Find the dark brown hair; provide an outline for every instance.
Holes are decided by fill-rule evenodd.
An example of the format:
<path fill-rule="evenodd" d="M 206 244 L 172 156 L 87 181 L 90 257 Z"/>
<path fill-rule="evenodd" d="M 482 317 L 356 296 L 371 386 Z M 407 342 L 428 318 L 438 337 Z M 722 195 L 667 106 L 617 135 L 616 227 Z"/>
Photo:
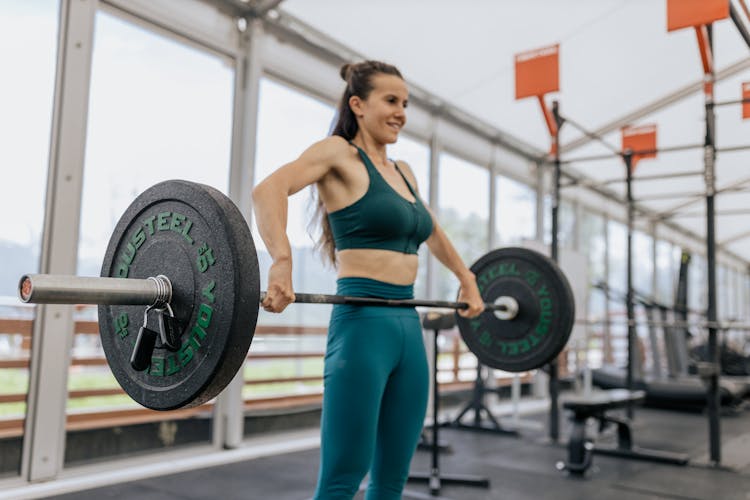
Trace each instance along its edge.
<path fill-rule="evenodd" d="M 373 77 L 379 74 L 388 74 L 403 78 L 398 69 L 394 66 L 382 62 L 369 60 L 355 64 L 346 64 L 341 67 L 340 72 L 341 77 L 347 84 L 339 102 L 337 122 L 330 135 L 338 135 L 349 141 L 355 137 L 358 131 L 356 117 L 350 107 L 349 101 L 352 96 L 359 96 L 363 101 L 367 99 L 373 89 Z"/>
<path fill-rule="evenodd" d="M 346 87 L 340 99 L 337 111 L 337 121 L 330 134 L 337 135 L 348 141 L 353 140 L 359 129 L 356 117 L 349 104 L 349 99 L 354 96 L 360 97 L 363 101 L 367 99 L 374 88 L 373 77 L 379 74 L 386 74 L 404 78 L 395 66 L 378 61 L 369 60 L 358 63 L 343 65 L 340 70 L 340 76 L 346 83 Z M 318 195 L 316 210 L 310 225 L 321 225 L 321 234 L 316 245 L 326 259 L 335 266 L 336 262 L 334 241 L 332 231 L 322 202 Z"/>

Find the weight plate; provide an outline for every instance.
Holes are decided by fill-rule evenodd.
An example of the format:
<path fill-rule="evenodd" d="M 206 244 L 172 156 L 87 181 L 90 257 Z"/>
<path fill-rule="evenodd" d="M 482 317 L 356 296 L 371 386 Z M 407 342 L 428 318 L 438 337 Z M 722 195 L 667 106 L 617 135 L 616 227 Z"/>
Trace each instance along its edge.
<path fill-rule="evenodd" d="M 512 372 L 521 372 L 541 367 L 556 358 L 565 346 L 572 331 L 575 315 L 575 306 L 573 294 L 566 277 L 551 259 L 535 251 L 518 247 L 509 247 L 495 250 L 480 258 L 471 268 L 477 279 L 478 286 L 485 303 L 493 303 L 501 296 L 512 296 L 518 303 L 518 314 L 511 320 L 501 320 L 492 312 L 486 311 L 476 318 L 465 318 L 456 314 L 458 327 L 464 341 L 481 363 L 490 367 Z"/>
<path fill-rule="evenodd" d="M 260 280 L 257 256 L 250 230 L 242 214 L 228 197 L 212 187 L 180 180 L 158 183 L 138 196 L 121 217 L 110 240 L 101 270 L 101 277 L 144 278 L 165 274 L 170 280 L 173 288 L 171 306 L 178 324 L 177 341 L 180 348 L 168 347 L 158 339 L 147 370 L 137 371 L 131 367 L 130 360 L 138 330 L 143 326 L 145 306 L 100 305 L 98 309 L 102 343 L 107 360 L 118 382 L 131 398 L 142 405 L 155 410 L 168 410 L 199 405 L 217 396 L 242 367 L 252 340 L 257 320 L 260 291 Z M 148 313 L 147 327 L 159 332 L 158 313 Z"/>

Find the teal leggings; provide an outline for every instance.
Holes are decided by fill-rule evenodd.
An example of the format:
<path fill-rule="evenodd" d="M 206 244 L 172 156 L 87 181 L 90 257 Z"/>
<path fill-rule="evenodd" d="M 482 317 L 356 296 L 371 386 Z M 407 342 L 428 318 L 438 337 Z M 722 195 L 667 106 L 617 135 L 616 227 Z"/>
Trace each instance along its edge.
<path fill-rule="evenodd" d="M 329 329 L 324 374 L 324 389 L 321 431 L 321 461 L 315 500 L 352 499 L 368 470 L 370 477 L 366 500 L 399 499 L 408 475 L 410 463 L 423 426 L 428 396 L 428 369 L 419 318 L 414 308 L 337 305 L 333 309 Z M 395 285 L 364 278 L 340 278 L 337 294 L 404 299 L 413 297 L 413 285 Z"/>

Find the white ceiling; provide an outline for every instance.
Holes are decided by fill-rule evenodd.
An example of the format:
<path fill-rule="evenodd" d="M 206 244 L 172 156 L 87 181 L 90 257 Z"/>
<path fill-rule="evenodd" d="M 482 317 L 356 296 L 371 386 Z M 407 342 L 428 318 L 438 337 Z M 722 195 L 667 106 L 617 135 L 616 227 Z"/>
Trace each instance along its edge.
<path fill-rule="evenodd" d="M 703 74 L 695 32 L 690 29 L 666 33 L 666 0 L 427 0 L 284 0 L 279 8 L 363 55 L 398 65 L 405 78 L 474 116 L 538 148 L 548 150 L 551 140 L 536 99 L 514 100 L 514 54 L 553 44 L 560 43 L 560 91 L 546 98 L 559 100 L 562 114 L 591 131 L 619 121 L 625 115 L 663 101 L 688 86 L 702 81 Z M 699 90 L 636 120 L 633 124 L 657 123 L 659 147 L 702 143 L 705 132 L 704 95 Z M 717 73 L 750 58 L 750 50 L 732 21 L 728 19 L 713 24 L 714 60 Z M 703 150 L 659 154 L 657 159 L 640 161 L 636 175 L 703 171 Z M 750 144 L 750 120 L 742 121 L 739 105 L 717 107 L 717 147 Z M 728 241 L 726 248 L 750 263 L 750 236 L 739 238 L 750 230 L 749 215 L 717 216 L 717 242 Z M 705 184 L 702 175 L 638 182 L 634 185 L 634 198 L 674 193 L 703 193 Z M 717 155 L 717 186 L 721 188 L 750 177 L 750 150 Z M 615 159 L 566 165 L 593 179 L 602 180 L 625 176 L 621 159 Z M 563 158 L 578 158 L 610 151 L 594 141 L 571 150 L 564 147 L 583 135 L 571 125 L 562 128 Z M 687 214 L 671 220 L 700 235 L 705 234 L 705 200 L 701 198 L 681 210 Z M 716 101 L 740 99 L 740 82 L 750 81 L 750 68 L 719 81 L 715 89 Z M 750 192 L 719 195 L 716 210 L 750 209 Z M 685 203 L 684 199 L 641 201 L 642 205 L 662 212 Z M 620 146 L 619 130 L 604 135 L 604 140 L 616 148 Z M 624 183 L 607 186 L 624 195 Z"/>

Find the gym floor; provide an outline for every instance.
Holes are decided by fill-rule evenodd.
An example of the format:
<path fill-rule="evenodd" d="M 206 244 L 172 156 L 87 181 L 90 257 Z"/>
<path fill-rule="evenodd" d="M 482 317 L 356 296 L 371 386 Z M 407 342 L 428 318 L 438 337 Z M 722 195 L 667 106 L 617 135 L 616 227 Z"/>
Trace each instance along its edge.
<path fill-rule="evenodd" d="M 523 421 L 533 425 L 523 426 L 520 438 L 441 428 L 440 440 L 451 447 L 450 452 L 440 454 L 441 476 L 455 474 L 487 477 L 491 482 L 490 489 L 444 484 L 438 497 L 431 497 L 425 483 L 409 482 L 403 498 L 495 499 L 605 499 L 629 500 L 668 499 L 750 500 L 750 410 L 742 410 L 722 417 L 722 466 L 718 468 L 708 465 L 708 424 L 705 416 L 642 408 L 637 408 L 633 428 L 633 438 L 635 446 L 689 454 L 691 461 L 688 466 L 677 466 L 596 455 L 591 468 L 584 479 L 569 477 L 557 470 L 555 464 L 566 457 L 565 438 L 558 444 L 550 444 L 541 423 L 547 418 L 545 412 L 525 416 Z M 83 491 L 56 497 L 61 499 L 100 500 L 104 498 L 173 499 L 242 499 L 305 500 L 310 498 L 314 489 L 318 460 L 318 448 Z M 429 472 L 430 452 L 418 451 L 412 463 L 412 472 Z M 614 443 L 614 432 L 611 428 L 598 438 L 597 443 Z M 566 419 L 561 426 L 562 435 L 567 437 L 570 427 Z M 355 498 L 361 500 L 365 496 L 361 490 Z"/>

